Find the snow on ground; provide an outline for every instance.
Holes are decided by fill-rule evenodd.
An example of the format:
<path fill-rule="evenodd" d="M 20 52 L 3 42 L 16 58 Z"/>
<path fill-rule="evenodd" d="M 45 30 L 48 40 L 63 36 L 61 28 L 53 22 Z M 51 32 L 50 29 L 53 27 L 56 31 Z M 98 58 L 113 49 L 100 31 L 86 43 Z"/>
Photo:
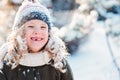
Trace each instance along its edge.
<path fill-rule="evenodd" d="M 72 55 L 69 59 L 69 62 L 73 72 L 74 80 L 120 80 L 118 71 L 117 70 L 117 69 L 114 64 L 108 48 L 106 41 L 105 31 L 104 27 L 104 23 L 100 22 L 93 25 L 94 29 L 92 33 L 90 34 L 89 38 L 86 43 L 82 44 L 79 48 L 79 50 L 74 54 L 76 55 Z"/>

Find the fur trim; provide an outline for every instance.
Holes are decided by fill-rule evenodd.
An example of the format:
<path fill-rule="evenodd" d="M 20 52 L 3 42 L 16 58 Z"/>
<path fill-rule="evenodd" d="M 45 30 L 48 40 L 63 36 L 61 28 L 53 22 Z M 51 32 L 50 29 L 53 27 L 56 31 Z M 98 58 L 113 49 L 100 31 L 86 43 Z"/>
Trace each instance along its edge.
<path fill-rule="evenodd" d="M 21 58 L 19 62 L 19 64 L 27 66 L 33 66 L 31 67 L 46 65 L 44 64 L 49 64 L 50 58 L 48 53 L 46 52 L 42 52 L 44 51 L 37 53 L 27 53 L 24 55 L 25 56 Z"/>

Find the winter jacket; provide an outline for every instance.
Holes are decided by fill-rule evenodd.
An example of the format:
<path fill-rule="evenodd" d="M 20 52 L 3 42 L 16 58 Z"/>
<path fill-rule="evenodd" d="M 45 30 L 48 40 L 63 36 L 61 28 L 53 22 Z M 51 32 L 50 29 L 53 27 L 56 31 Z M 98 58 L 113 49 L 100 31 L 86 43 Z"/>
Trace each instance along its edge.
<path fill-rule="evenodd" d="M 0 80 L 73 80 L 72 74 L 70 68 L 68 64 L 66 65 L 67 69 L 68 70 L 64 73 L 61 73 L 61 72 L 50 65 L 46 65 L 33 67 L 28 66 L 18 65 L 16 68 L 12 69 L 11 70 L 11 66 L 9 66 L 4 63 L 3 69 L 1 69 L 0 74 Z"/>

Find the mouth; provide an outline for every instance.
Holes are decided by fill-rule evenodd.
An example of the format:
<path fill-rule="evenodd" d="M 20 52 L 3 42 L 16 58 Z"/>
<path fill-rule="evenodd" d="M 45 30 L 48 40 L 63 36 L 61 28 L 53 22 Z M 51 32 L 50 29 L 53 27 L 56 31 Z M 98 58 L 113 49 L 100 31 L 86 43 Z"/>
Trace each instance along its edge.
<path fill-rule="evenodd" d="M 31 40 L 34 41 L 39 41 L 43 40 L 43 38 L 37 37 L 31 37 Z"/>

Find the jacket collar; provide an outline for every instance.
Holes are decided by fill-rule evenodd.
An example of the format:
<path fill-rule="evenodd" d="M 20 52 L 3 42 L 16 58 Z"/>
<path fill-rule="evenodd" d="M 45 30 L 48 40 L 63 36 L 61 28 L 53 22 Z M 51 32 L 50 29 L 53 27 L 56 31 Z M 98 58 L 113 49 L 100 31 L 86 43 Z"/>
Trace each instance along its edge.
<path fill-rule="evenodd" d="M 19 64 L 26 66 L 32 66 L 30 67 L 41 66 L 47 64 L 49 64 L 50 59 L 51 60 L 48 53 L 46 52 L 41 52 L 37 53 L 27 53 L 20 59 Z"/>

